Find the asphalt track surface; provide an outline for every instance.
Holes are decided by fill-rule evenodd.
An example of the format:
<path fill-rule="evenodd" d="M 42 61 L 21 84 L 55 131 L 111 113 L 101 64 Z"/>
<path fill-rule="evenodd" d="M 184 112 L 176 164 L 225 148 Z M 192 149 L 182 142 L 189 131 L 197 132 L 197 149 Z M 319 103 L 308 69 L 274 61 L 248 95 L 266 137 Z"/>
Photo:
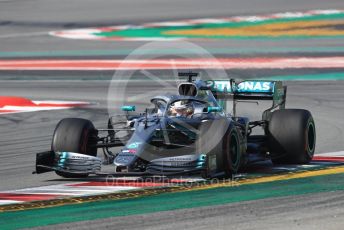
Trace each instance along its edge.
<path fill-rule="evenodd" d="M 0 2 L 0 52 L 38 52 L 81 50 L 113 50 L 122 49 L 133 50 L 145 42 L 109 42 L 61 39 L 49 36 L 48 31 L 75 28 L 148 22 L 205 17 L 214 17 L 271 13 L 317 9 L 343 9 L 344 3 L 340 0 L 321 1 L 317 0 L 292 1 L 276 0 L 244 1 L 219 1 L 209 6 L 209 1 L 137 1 L 86 1 L 82 0 L 72 1 L 27 1 L 5 0 Z M 107 93 L 109 81 L 93 80 L 100 76 L 111 77 L 111 72 L 101 73 L 97 72 L 87 73 L 65 73 L 49 71 L 37 73 L 14 71 L 0 73 L 0 95 L 9 95 L 24 96 L 33 99 L 87 100 L 96 104 L 86 108 L 58 111 L 4 115 L 0 116 L 0 191 L 35 186 L 64 183 L 66 179 L 61 179 L 54 174 L 32 175 L 35 153 L 49 149 L 52 133 L 57 122 L 64 117 L 83 117 L 91 120 L 99 127 L 104 127 L 108 116 L 107 105 Z M 141 225 L 147 229 L 186 229 L 226 228 L 230 226 L 234 228 L 247 229 L 277 228 L 282 229 L 293 227 L 301 229 L 339 229 L 343 221 L 342 193 L 338 192 L 299 197 L 278 198 L 212 207 L 198 208 L 138 216 L 135 222 L 130 217 L 118 218 L 66 225 L 81 229 L 99 225 L 110 229 L 114 226 L 121 226 L 126 229 L 141 229 Z M 344 150 L 344 93 L 342 81 L 310 81 L 306 82 L 289 82 L 287 108 L 304 108 L 312 111 L 317 125 L 317 153 Z M 344 43 L 343 39 L 331 39 L 291 40 L 259 40 L 248 43 L 242 40 L 207 42 L 196 42 L 206 49 L 223 48 L 251 48 L 292 47 L 296 48 L 313 47 L 342 47 Z M 135 81 L 127 92 L 129 96 L 155 88 L 151 82 Z M 245 76 L 247 72 L 235 71 L 236 75 Z M 74 78 L 67 79 L 66 75 Z"/>

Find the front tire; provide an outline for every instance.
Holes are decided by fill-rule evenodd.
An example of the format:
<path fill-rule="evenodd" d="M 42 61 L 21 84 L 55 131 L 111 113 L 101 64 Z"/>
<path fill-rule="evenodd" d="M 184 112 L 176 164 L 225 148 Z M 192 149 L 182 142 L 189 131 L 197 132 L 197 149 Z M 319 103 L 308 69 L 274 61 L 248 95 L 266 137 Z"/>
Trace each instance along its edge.
<path fill-rule="evenodd" d="M 312 159 L 315 151 L 316 133 L 314 119 L 309 111 L 300 109 L 287 109 L 283 110 L 278 110 L 273 112 L 268 127 L 268 147 L 274 164 L 304 164 L 309 163 Z"/>
<path fill-rule="evenodd" d="M 77 118 L 67 118 L 61 120 L 57 125 L 54 132 L 52 141 L 51 150 L 55 152 L 70 152 L 79 153 L 91 156 L 97 156 L 97 147 L 95 146 L 97 142 L 97 131 L 91 121 L 85 119 Z M 68 173 L 56 171 L 57 175 L 67 178 L 74 178 L 87 177 L 89 174 L 80 174 Z"/>
<path fill-rule="evenodd" d="M 231 125 L 228 129 L 223 141 L 223 149 L 224 167 L 224 171 L 226 175 L 226 176 L 230 177 L 238 172 L 241 165 L 242 154 L 240 137 L 237 128 L 233 125 Z"/>
<path fill-rule="evenodd" d="M 207 121 L 202 123 L 199 129 L 199 135 L 197 147 L 198 147 L 198 153 L 206 154 L 206 169 L 204 173 L 202 173 L 202 178 L 211 178 L 215 174 L 219 174 L 223 173 L 225 178 L 229 178 L 238 171 L 241 165 L 242 154 L 241 147 L 241 140 L 238 132 L 236 127 L 232 123 L 226 119 L 219 119 L 217 120 L 213 120 Z M 214 154 L 216 161 L 216 169 L 213 168 L 213 164 L 215 163 Z"/>

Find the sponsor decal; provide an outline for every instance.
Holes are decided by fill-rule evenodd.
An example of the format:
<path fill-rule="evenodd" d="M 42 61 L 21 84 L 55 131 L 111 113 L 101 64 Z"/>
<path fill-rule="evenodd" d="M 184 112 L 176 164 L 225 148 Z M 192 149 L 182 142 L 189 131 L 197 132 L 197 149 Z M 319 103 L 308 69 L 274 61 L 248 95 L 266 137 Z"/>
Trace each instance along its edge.
<path fill-rule="evenodd" d="M 118 155 L 115 159 L 114 164 L 125 164 L 129 162 L 133 159 L 134 155 L 130 154 L 130 155 L 119 154 L 121 155 Z"/>
<path fill-rule="evenodd" d="M 187 157 L 177 157 L 175 158 L 168 158 L 165 160 L 172 161 L 191 161 L 194 159 Z"/>
<path fill-rule="evenodd" d="M 269 82 L 251 81 L 244 81 L 244 82 L 239 83 L 237 91 L 245 93 L 245 92 L 252 93 L 269 93 L 273 92 L 273 87 L 274 83 L 273 82 Z"/>
<path fill-rule="evenodd" d="M 140 144 L 143 144 L 140 142 L 134 142 L 130 144 L 126 147 L 129 149 L 137 149 L 138 148 Z"/>
<path fill-rule="evenodd" d="M 236 92 L 243 93 L 272 93 L 274 88 L 274 82 L 256 81 L 245 81 L 243 82 L 242 82 L 237 85 Z M 223 80 L 225 81 L 218 80 L 220 81 L 208 81 L 207 84 L 211 89 L 220 92 L 232 92 L 231 82 L 229 81 Z"/>
<path fill-rule="evenodd" d="M 207 81 L 207 86 L 211 88 L 213 90 L 220 92 L 230 92 L 232 91 L 231 86 L 231 85 L 230 81 L 222 81 L 218 80 L 220 81 Z"/>
<path fill-rule="evenodd" d="M 136 154 L 137 152 L 137 150 L 135 149 L 126 149 L 121 151 L 123 152 L 121 153 L 127 153 Z"/>
<path fill-rule="evenodd" d="M 194 162 L 181 162 L 173 161 L 175 162 L 170 162 L 170 165 L 176 167 L 190 166 L 194 166 Z"/>

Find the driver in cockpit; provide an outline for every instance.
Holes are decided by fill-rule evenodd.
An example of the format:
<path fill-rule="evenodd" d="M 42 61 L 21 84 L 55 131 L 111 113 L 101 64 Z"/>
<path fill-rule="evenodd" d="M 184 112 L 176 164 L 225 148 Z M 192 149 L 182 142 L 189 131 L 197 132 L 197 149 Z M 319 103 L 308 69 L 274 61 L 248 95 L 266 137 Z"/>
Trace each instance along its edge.
<path fill-rule="evenodd" d="M 169 109 L 169 116 L 182 117 L 190 118 L 194 113 L 194 108 L 192 102 L 188 102 L 178 101 L 172 104 L 171 105 Z"/>

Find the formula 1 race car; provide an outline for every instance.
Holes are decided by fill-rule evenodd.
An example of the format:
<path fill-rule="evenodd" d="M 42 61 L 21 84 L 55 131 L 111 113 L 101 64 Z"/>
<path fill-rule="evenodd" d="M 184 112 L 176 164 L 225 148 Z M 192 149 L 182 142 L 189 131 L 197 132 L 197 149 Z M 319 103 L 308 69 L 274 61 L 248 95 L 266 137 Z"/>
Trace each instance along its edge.
<path fill-rule="evenodd" d="M 187 81 L 180 84 L 178 88 L 179 95 L 168 95 L 157 96 L 151 99 L 152 107 L 147 109 L 142 114 L 134 114 L 135 106 L 127 105 L 122 107 L 125 119 L 121 121 L 117 115 L 109 118 L 107 129 L 96 129 L 91 121 L 78 118 L 67 118 L 60 121 L 57 125 L 53 135 L 51 150 L 46 152 L 38 153 L 36 159 L 36 173 L 54 171 L 60 176 L 69 178 L 80 177 L 85 177 L 91 174 L 101 174 L 101 164 L 112 164 L 114 169 L 113 175 L 154 175 L 199 174 L 206 178 L 219 177 L 229 177 L 236 173 L 242 168 L 253 162 L 264 161 L 268 158 L 275 164 L 304 164 L 310 162 L 314 153 L 316 141 L 316 133 L 314 120 L 310 112 L 302 109 L 285 109 L 287 87 L 278 81 L 269 81 L 249 80 L 238 82 L 234 80 L 195 80 L 197 73 L 180 73 L 180 77 L 188 77 Z M 261 120 L 251 121 L 246 117 L 237 116 L 236 105 L 242 101 L 272 100 L 272 106 L 264 111 Z M 97 157 L 98 149 L 103 149 L 104 158 Z M 253 129 L 260 128 L 263 134 L 254 134 Z M 227 110 L 232 110 L 232 114 L 228 114 Z"/>

